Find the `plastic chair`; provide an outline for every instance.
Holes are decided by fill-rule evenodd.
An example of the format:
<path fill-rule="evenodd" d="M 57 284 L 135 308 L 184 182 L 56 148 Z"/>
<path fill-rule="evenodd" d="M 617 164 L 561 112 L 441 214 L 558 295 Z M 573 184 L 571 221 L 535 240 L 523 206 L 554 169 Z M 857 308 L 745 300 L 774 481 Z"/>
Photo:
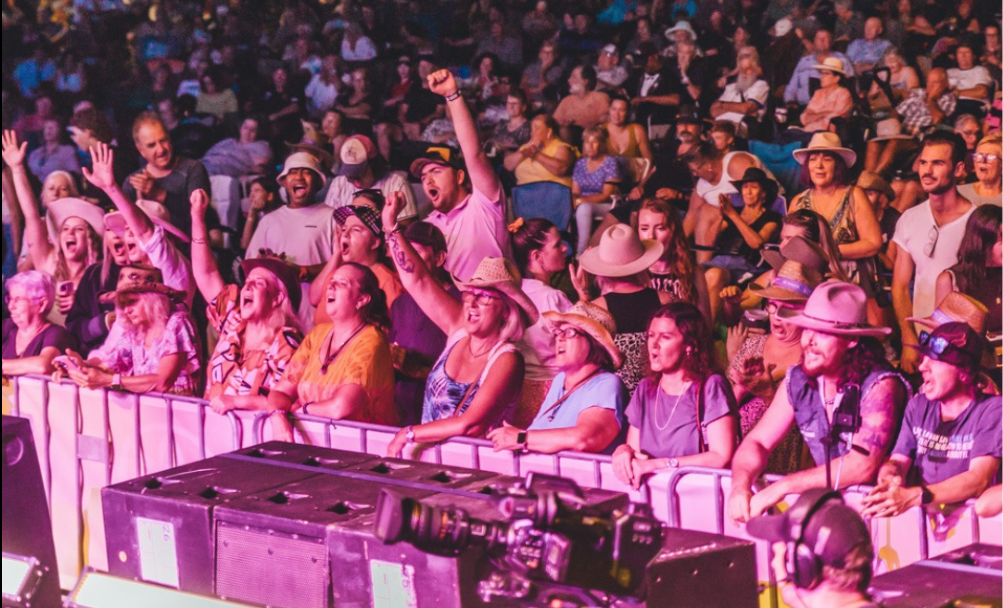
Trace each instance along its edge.
<path fill-rule="evenodd" d="M 550 220 L 563 232 L 570 226 L 573 206 L 571 189 L 566 186 L 552 182 L 537 182 L 513 188 L 512 193 L 512 206 L 514 215 L 525 219 L 538 218 Z"/>

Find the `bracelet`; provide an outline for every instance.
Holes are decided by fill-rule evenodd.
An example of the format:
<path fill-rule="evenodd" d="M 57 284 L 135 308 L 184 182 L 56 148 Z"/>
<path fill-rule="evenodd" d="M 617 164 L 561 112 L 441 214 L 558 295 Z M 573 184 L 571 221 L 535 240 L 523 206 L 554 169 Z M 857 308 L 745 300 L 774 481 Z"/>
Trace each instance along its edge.
<path fill-rule="evenodd" d="M 445 96 L 445 100 L 448 102 L 452 102 L 457 100 L 461 98 L 462 96 L 458 89 L 453 94 Z"/>
<path fill-rule="evenodd" d="M 193 237 L 191 240 L 192 243 L 198 245 L 204 245 L 208 243 L 205 239 L 197 238 Z"/>
<path fill-rule="evenodd" d="M 384 229 L 384 235 L 389 238 L 394 235 L 401 233 L 402 231 L 401 227 L 397 223 L 392 229 L 388 230 Z"/>

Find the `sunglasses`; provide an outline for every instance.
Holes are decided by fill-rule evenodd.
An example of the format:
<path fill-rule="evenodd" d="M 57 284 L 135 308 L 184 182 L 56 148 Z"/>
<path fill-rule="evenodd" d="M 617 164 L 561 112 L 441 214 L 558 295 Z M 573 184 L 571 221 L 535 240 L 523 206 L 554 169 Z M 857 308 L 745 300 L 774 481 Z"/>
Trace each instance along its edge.
<path fill-rule="evenodd" d="M 995 162 L 1000 159 L 1000 156 L 993 154 L 985 154 L 977 153 L 973 155 L 973 161 L 981 163 L 990 163 Z"/>
<path fill-rule="evenodd" d="M 938 226 L 934 225 L 928 234 L 929 242 L 924 247 L 924 254 L 929 258 L 933 258 L 939 239 L 940 231 Z"/>
<path fill-rule="evenodd" d="M 919 345 L 930 350 L 929 351 L 938 356 L 943 355 L 953 344 L 945 338 L 941 337 L 934 338 L 930 332 L 925 331 L 921 331 L 919 337 Z"/>
<path fill-rule="evenodd" d="M 573 339 L 584 335 L 584 332 L 574 327 L 569 327 L 562 329 L 555 329 L 551 332 L 555 339 L 560 338 L 567 340 Z"/>

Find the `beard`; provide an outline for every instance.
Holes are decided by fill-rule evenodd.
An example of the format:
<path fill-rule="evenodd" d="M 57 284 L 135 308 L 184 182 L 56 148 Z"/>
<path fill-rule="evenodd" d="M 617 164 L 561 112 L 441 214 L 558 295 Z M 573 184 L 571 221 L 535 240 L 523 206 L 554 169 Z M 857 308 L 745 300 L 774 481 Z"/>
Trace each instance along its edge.
<path fill-rule="evenodd" d="M 743 94 L 753 86 L 757 80 L 756 76 L 739 74 L 735 82 L 736 88 L 738 92 Z"/>

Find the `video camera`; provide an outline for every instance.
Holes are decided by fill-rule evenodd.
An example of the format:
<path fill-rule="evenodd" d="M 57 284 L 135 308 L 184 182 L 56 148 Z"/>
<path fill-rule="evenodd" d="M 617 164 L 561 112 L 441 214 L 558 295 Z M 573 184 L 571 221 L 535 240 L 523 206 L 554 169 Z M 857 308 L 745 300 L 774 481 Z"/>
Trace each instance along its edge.
<path fill-rule="evenodd" d="M 444 509 L 427 505 L 416 499 L 404 498 L 387 489 L 382 490 L 377 504 L 375 534 L 386 545 L 404 541 L 427 553 L 453 557 L 472 547 L 481 547 L 499 570 L 479 584 L 478 593 L 486 603 L 496 597 L 526 599 L 533 593 L 533 582 L 607 593 L 622 598 L 644 598 L 643 583 L 647 566 L 662 548 L 663 524 L 651 516 L 648 506 L 633 504 L 626 510 L 615 509 L 604 512 L 585 503 L 581 490 L 575 483 L 561 478 L 531 474 L 522 487 L 501 489 L 495 504 L 504 521 L 492 522 L 475 519 L 461 508 Z"/>

